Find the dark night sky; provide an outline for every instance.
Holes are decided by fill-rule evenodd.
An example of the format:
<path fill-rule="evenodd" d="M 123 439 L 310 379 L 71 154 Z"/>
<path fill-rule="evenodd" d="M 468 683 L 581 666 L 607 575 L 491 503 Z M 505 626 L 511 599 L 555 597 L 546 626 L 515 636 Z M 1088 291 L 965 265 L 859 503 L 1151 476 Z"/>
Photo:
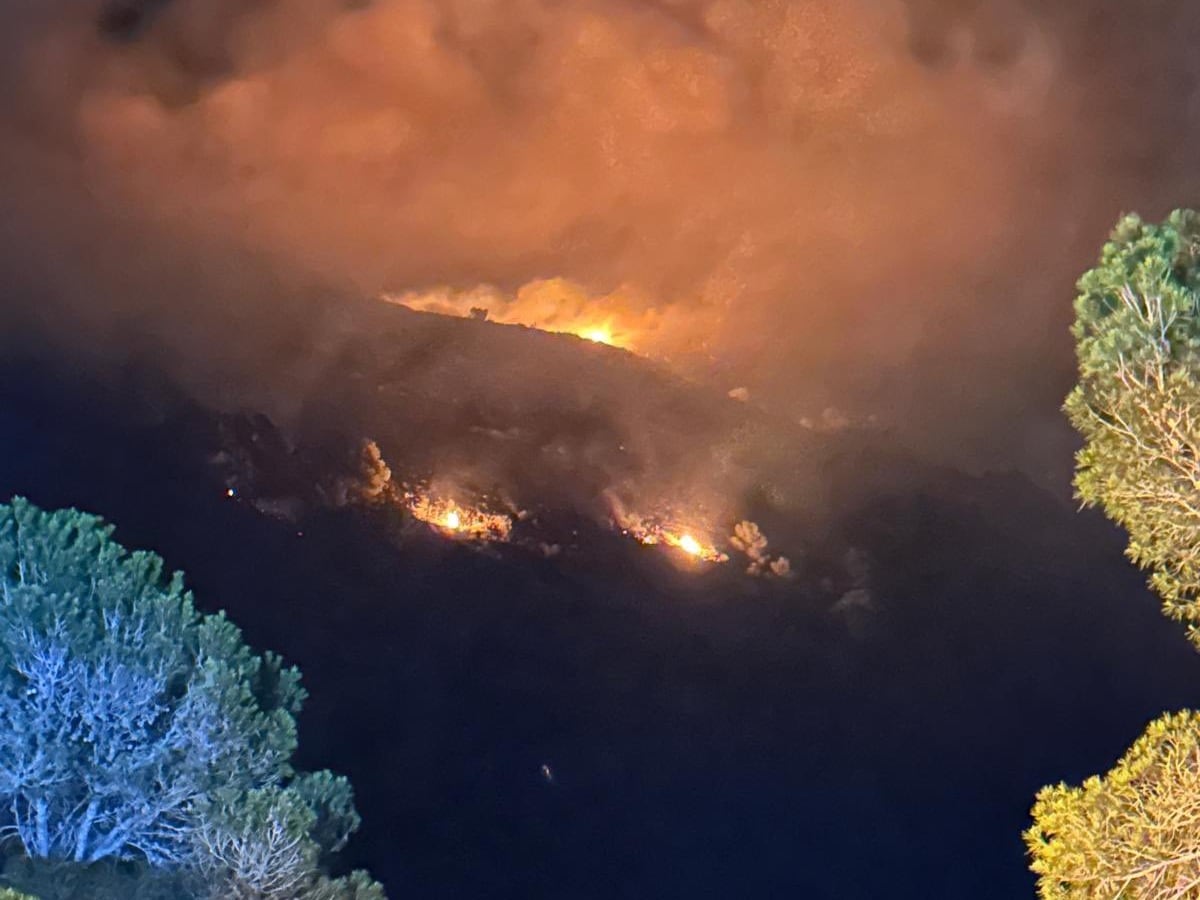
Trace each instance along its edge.
<path fill-rule="evenodd" d="M 1073 284 L 1122 210 L 1154 216 L 1197 200 L 1200 8 L 1183 0 L 1022 3 L 999 0 L 277 0 L 170 0 L 114 6 L 92 0 L 45 0 L 0 10 L 0 493 L 104 514 L 128 545 L 154 549 L 187 573 L 203 606 L 226 608 L 252 641 L 300 664 L 312 695 L 302 722 L 302 762 L 350 775 L 366 822 L 348 852 L 400 898 L 595 900 L 690 897 L 1015 897 L 1032 893 L 1019 836 L 1037 787 L 1105 770 L 1153 715 L 1197 703 L 1200 662 L 1122 557 L 1122 535 L 1066 500 L 1073 438 L 1057 409 L 1074 373 L 1068 328 Z M 573 499 L 560 512 L 587 550 L 547 560 L 516 546 L 487 553 L 395 531 L 386 515 L 313 509 L 295 526 L 227 497 L 211 464 L 218 416 L 263 414 L 316 459 L 326 444 L 377 438 L 398 469 L 410 444 L 450 467 L 470 457 L 456 423 L 523 428 L 489 469 Z M 881 426 L 789 444 L 794 426 L 761 425 L 745 466 L 707 472 L 733 504 L 772 467 L 771 536 L 803 532 L 803 577 L 787 585 L 675 570 L 660 553 L 619 542 L 527 446 L 560 448 L 602 487 L 618 435 L 635 442 L 627 483 L 671 493 L 742 438 L 720 412 L 689 423 L 697 403 L 740 385 L 781 419 L 837 407 Z M 380 292 L 492 286 L 518 320 L 529 300 L 520 286 L 557 276 L 574 280 L 585 307 L 609 311 L 703 386 L 686 390 L 619 357 L 525 334 L 398 326 L 394 346 L 357 303 Z M 851 546 L 870 560 L 870 609 L 834 613 Z"/>

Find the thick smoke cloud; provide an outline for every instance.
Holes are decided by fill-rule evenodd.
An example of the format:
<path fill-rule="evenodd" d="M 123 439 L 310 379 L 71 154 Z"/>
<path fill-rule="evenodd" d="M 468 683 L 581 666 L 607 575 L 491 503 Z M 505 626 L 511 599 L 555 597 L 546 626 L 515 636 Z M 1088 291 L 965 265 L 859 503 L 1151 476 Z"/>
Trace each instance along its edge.
<path fill-rule="evenodd" d="M 55 337 L 106 355 L 156 354 L 201 388 L 231 402 L 319 376 L 290 370 L 302 347 L 315 359 L 341 335 L 338 303 L 378 294 L 491 285 L 506 293 L 539 279 L 567 278 L 598 297 L 622 296 L 623 314 L 656 325 L 652 349 L 788 413 L 811 414 L 830 404 L 880 415 L 916 444 L 959 462 L 1041 464 L 1064 453 L 1054 407 L 1071 373 L 1067 324 L 1071 284 L 1120 210 L 1136 207 L 1151 215 L 1192 198 L 1186 154 L 1196 101 L 1193 53 L 1200 17 L 1185 2 L 1028 4 L 933 0 L 381 0 L 377 2 L 158 0 L 115 6 L 72 0 L 10 4 L 2 14 L 4 113 L 0 272 L 12 314 Z"/>

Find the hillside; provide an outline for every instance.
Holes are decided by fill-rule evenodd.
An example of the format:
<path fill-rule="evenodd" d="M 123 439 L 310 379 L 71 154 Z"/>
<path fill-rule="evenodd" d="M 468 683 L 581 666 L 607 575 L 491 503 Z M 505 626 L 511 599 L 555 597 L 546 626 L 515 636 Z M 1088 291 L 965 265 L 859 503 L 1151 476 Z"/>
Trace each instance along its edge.
<path fill-rule="evenodd" d="M 78 505 L 112 518 L 126 544 L 155 548 L 188 573 L 202 603 L 227 608 L 255 645 L 277 648 L 303 668 L 312 696 L 303 719 L 304 765 L 345 771 L 357 786 L 366 825 L 352 852 L 399 896 L 497 898 L 732 896 L 1013 896 L 1030 888 L 1018 836 L 1037 786 L 1103 768 L 1154 713 L 1196 702 L 1197 660 L 1120 557 L 1120 539 L 1095 516 L 1079 515 L 1017 474 L 976 478 L 920 464 L 872 432 L 817 433 L 781 424 L 623 353 L 568 338 L 387 310 L 325 366 L 308 401 L 290 419 L 272 411 L 215 409 L 188 397 L 150 368 L 128 369 L 120 383 L 9 360 L 0 381 L 0 494 L 24 493 L 43 506 Z M 590 503 L 609 477 L 654 485 L 748 432 L 757 435 L 747 459 L 766 458 L 795 485 L 820 482 L 812 505 L 762 489 L 745 502 L 766 532 L 794 553 L 797 576 L 787 581 L 746 578 L 738 565 L 694 566 L 620 535 Z M 499 479 L 565 549 L 548 558 L 530 542 L 479 546 L 450 539 L 386 505 L 328 503 L 331 472 L 351 473 L 362 437 L 376 438 L 397 474 L 447 457 Z M 618 464 L 627 436 L 638 464 Z"/>

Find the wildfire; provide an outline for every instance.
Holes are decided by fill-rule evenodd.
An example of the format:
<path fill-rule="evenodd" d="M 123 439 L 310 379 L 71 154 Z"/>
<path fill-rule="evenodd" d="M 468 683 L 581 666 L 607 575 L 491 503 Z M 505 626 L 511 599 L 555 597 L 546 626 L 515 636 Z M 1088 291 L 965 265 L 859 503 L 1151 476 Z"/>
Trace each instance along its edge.
<path fill-rule="evenodd" d="M 619 523 L 624 532 L 642 544 L 647 546 L 664 545 L 679 551 L 686 557 L 707 562 L 720 563 L 727 562 L 729 557 L 707 541 L 697 538 L 692 532 L 656 522 L 634 518 L 627 518 Z"/>
<path fill-rule="evenodd" d="M 503 324 L 521 325 L 559 334 L 569 334 L 591 342 L 632 350 L 657 324 L 656 314 L 644 311 L 644 305 L 618 292 L 607 296 L 592 296 L 579 286 L 561 278 L 529 282 L 513 296 L 486 285 L 465 291 L 455 291 L 447 288 L 399 293 L 385 292 L 379 295 L 381 300 L 419 311 L 487 320 Z"/>
<path fill-rule="evenodd" d="M 622 533 L 647 546 L 664 545 L 678 551 L 687 559 L 718 563 L 728 562 L 729 557 L 703 536 L 702 529 L 680 525 L 681 518 L 674 513 L 663 513 L 650 517 L 644 516 L 630 510 L 615 492 L 610 491 L 605 494 L 613 522 L 621 529 Z M 691 517 L 694 526 L 696 517 Z"/>
<path fill-rule="evenodd" d="M 413 517 L 434 527 L 447 536 L 468 539 L 490 541 L 507 541 L 512 528 L 512 520 L 506 515 L 488 512 L 482 509 L 463 506 L 452 500 L 434 498 L 423 493 L 405 492 L 404 504 Z"/>
<path fill-rule="evenodd" d="M 702 541 L 690 533 L 673 531 L 668 529 L 661 529 L 656 531 L 651 531 L 637 539 L 644 544 L 650 544 L 661 543 L 680 551 L 688 557 L 707 562 L 722 563 L 728 561 L 728 556 L 706 541 Z"/>
<path fill-rule="evenodd" d="M 397 503 L 415 519 L 454 539 L 508 542 L 511 536 L 515 519 L 506 514 L 490 511 L 487 506 L 497 507 L 487 494 L 475 493 L 478 505 L 465 505 L 447 495 L 463 494 L 462 486 L 453 487 L 444 481 L 439 489 L 426 481 L 397 483 L 392 480 L 392 472 L 374 441 L 366 441 L 363 450 L 362 494 L 369 500 L 385 495 L 390 503 Z M 726 563 L 730 557 L 701 535 L 703 530 L 680 525 L 681 518 L 673 511 L 664 510 L 650 518 L 628 511 L 615 492 L 605 491 L 612 521 L 626 535 L 647 546 L 665 545 L 688 559 L 716 563 Z M 740 523 L 731 541 L 733 546 L 764 566 L 772 561 L 765 555 L 766 541 L 753 523 Z M 771 566 L 771 570 L 788 564 L 782 559 Z M 694 525 L 703 515 L 686 516 Z M 524 520 L 528 514 L 518 511 L 515 518 Z M 232 497 L 237 492 L 231 487 L 226 493 Z"/>
<path fill-rule="evenodd" d="M 615 345 L 614 335 L 610 327 L 606 326 L 586 328 L 578 332 L 578 336 L 586 340 L 607 345 Z"/>

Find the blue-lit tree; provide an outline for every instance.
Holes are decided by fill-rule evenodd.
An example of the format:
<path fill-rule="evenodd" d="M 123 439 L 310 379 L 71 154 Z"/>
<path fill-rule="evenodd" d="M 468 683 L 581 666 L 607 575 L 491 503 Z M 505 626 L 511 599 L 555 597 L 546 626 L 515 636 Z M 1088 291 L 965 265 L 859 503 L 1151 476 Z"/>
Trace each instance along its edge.
<path fill-rule="evenodd" d="M 0 836 L 17 840 L 27 858 L 80 863 L 131 859 L 157 869 L 193 869 L 218 886 L 247 874 L 235 871 L 239 857 L 271 860 L 255 842 L 275 840 L 281 827 L 296 845 L 289 872 L 266 871 L 263 884 L 287 884 L 296 898 L 318 882 L 336 893 L 337 883 L 321 879 L 317 865 L 322 850 L 335 850 L 358 825 L 348 783 L 325 773 L 296 778 L 288 762 L 296 746 L 295 716 L 304 697 L 297 672 L 269 653 L 259 657 L 244 644 L 239 630 L 223 616 L 198 613 L 178 574 L 168 575 L 155 554 L 127 551 L 111 539 L 112 528 L 98 518 L 71 510 L 45 512 L 19 499 L 0 507 Z"/>
<path fill-rule="evenodd" d="M 294 714 L 302 698 L 297 671 L 280 667 L 277 658 L 253 655 L 227 618 L 198 614 L 178 575 L 166 577 L 160 558 L 148 553 L 128 553 L 111 539 L 111 528 L 96 518 L 73 511 L 46 513 L 21 500 L 0 508 L 0 826 L 19 839 L 27 855 L 91 862 L 107 858 L 143 858 L 153 865 L 184 865 L 191 850 L 189 815 L 213 790 L 271 784 L 289 776 L 288 761 L 296 745 Z"/>

